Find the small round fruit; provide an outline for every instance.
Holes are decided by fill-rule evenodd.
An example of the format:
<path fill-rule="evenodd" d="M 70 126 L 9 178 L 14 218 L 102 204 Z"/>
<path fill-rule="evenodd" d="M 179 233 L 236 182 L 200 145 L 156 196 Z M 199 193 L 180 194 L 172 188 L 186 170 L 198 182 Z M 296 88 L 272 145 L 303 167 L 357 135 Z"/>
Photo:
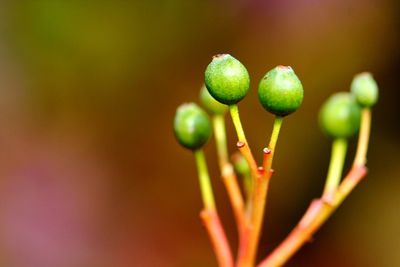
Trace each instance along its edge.
<path fill-rule="evenodd" d="M 205 85 L 212 96 L 218 101 L 224 104 L 229 105 L 236 104 L 247 95 L 250 85 L 250 78 L 247 70 L 243 64 L 229 54 L 221 54 L 213 57 L 212 61 L 207 67 L 205 73 Z"/>
<path fill-rule="evenodd" d="M 211 136 L 212 130 L 211 124 L 208 116 L 206 112 L 194 103 L 187 103 L 179 106 L 177 109 L 174 120 L 174 129 L 175 135 L 179 143 L 183 146 L 189 149 L 194 150 L 198 149 L 205 145 Z"/>
<path fill-rule="evenodd" d="M 290 114 L 297 110 L 302 103 L 304 94 L 303 87 L 299 79 L 291 67 L 281 66 L 277 66 L 264 75 L 260 83 L 258 91 L 259 99 L 263 107 L 268 111 L 278 116 L 285 116 Z"/>
<path fill-rule="evenodd" d="M 371 74 L 371 73 L 366 72 L 356 75 L 354 78 L 351 85 L 351 92 L 353 93 L 356 98 L 357 102 L 363 107 L 370 107 L 376 104 L 376 103 L 378 99 L 378 87 L 376 82 Z"/>
<path fill-rule="evenodd" d="M 324 103 L 322 107 L 319 115 L 320 123 L 321 128 L 330 136 L 334 138 L 347 138 L 352 136 L 358 131 L 360 123 L 360 108 L 355 99 L 353 95 L 347 92 L 341 92 L 333 95 Z"/>
<path fill-rule="evenodd" d="M 247 175 L 250 173 L 250 169 L 249 165 L 247 161 L 241 153 L 236 153 L 232 156 L 232 160 L 234 167 L 235 171 L 239 174 L 243 176 Z"/>
<path fill-rule="evenodd" d="M 210 94 L 205 86 L 203 86 L 200 91 L 200 100 L 204 108 L 210 112 L 211 113 L 217 115 L 221 115 L 225 113 L 228 109 L 228 106 L 219 102 Z"/>

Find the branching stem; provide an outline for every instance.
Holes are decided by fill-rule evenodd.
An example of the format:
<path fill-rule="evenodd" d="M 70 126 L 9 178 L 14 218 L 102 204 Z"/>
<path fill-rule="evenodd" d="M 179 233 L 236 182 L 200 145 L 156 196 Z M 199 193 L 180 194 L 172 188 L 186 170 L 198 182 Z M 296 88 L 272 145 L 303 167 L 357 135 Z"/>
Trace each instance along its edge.
<path fill-rule="evenodd" d="M 298 224 L 284 241 L 265 259 L 257 267 L 274 267 L 283 266 L 305 243 L 311 239 L 313 235 L 339 206 L 366 174 L 366 168 L 361 166 L 353 167 L 341 184 L 335 193 L 332 202 L 327 202 L 322 198 L 314 200 L 310 205 L 307 211 Z"/>
<path fill-rule="evenodd" d="M 254 265 L 263 222 L 265 208 L 267 195 L 271 173 L 272 160 L 283 120 L 283 117 L 276 117 L 274 123 L 268 149 L 264 149 L 264 158 L 263 167 L 259 169 L 253 185 L 252 206 L 250 212 L 250 228 L 247 245 L 241 252 L 239 256 L 238 266 L 243 267 L 250 267 Z"/>
<path fill-rule="evenodd" d="M 237 145 L 240 151 L 243 155 L 247 161 L 250 167 L 253 179 L 258 175 L 257 166 L 257 164 L 252 154 L 245 135 L 240 118 L 239 113 L 238 106 L 235 104 L 229 106 L 231 116 L 238 138 L 238 143 Z"/>
<path fill-rule="evenodd" d="M 220 267 L 234 267 L 232 253 L 224 230 L 216 210 L 214 198 L 211 185 L 210 179 L 204 154 L 203 150 L 199 149 L 194 152 L 197 167 L 201 193 L 204 207 L 200 215 L 207 230 L 210 238 Z"/>
<path fill-rule="evenodd" d="M 313 201 L 304 215 L 298 224 L 281 244 L 257 266 L 260 267 L 274 267 L 281 266 L 287 262 L 305 243 L 311 239 L 314 234 L 324 223 L 330 216 L 341 204 L 352 191 L 359 183 L 366 174 L 367 172 L 365 165 L 370 131 L 371 113 L 369 109 L 364 109 L 362 113 L 360 133 L 355 159 L 351 169 L 335 191 L 332 196 L 328 198 L 322 197 Z M 344 150 L 342 148 L 338 150 Z"/>
<path fill-rule="evenodd" d="M 228 161 L 228 154 L 226 136 L 225 124 L 223 115 L 215 115 L 213 118 L 213 123 L 218 157 L 219 159 L 219 165 L 221 173 L 221 176 L 227 191 L 235 217 L 239 236 L 241 236 L 244 230 L 245 225 L 244 208 L 244 203 L 242 194 L 241 194 L 236 175 L 234 173 L 232 164 Z"/>

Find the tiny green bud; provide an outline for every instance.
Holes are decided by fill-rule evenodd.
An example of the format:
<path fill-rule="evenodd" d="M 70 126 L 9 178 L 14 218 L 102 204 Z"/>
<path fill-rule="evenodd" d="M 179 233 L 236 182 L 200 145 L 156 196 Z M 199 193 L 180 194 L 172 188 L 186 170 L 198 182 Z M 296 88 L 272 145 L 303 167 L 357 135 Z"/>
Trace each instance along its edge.
<path fill-rule="evenodd" d="M 358 131 L 360 123 L 360 108 L 355 99 L 353 95 L 347 92 L 340 92 L 331 96 L 323 105 L 320 112 L 319 116 L 321 128 L 330 136 L 336 138 L 347 138 L 352 136 Z"/>
<path fill-rule="evenodd" d="M 371 74 L 371 73 L 366 72 L 356 75 L 354 78 L 351 85 L 351 91 L 354 95 L 355 96 L 358 103 L 363 107 L 370 107 L 372 106 L 377 102 L 378 98 L 378 87 L 376 82 Z"/>
<path fill-rule="evenodd" d="M 234 167 L 235 171 L 239 174 L 243 176 L 249 175 L 250 173 L 250 169 L 249 165 L 247 161 L 241 153 L 236 153 L 232 156 L 232 160 Z"/>
<path fill-rule="evenodd" d="M 290 114 L 297 110 L 302 103 L 304 94 L 303 87 L 299 79 L 291 67 L 282 66 L 278 66 L 265 74 L 260 83 L 258 91 L 259 99 L 263 107 L 268 111 L 278 116 L 285 116 Z"/>
<path fill-rule="evenodd" d="M 174 129 L 175 135 L 179 143 L 183 146 L 189 149 L 194 150 L 200 148 L 207 143 L 211 135 L 212 129 L 210 121 L 208 116 L 206 112 L 194 103 L 186 103 L 179 106 L 175 114 L 174 123 Z"/>
<path fill-rule="evenodd" d="M 205 85 L 212 96 L 221 103 L 228 105 L 236 104 L 247 95 L 250 85 L 250 78 L 246 68 L 242 63 L 230 55 L 228 54 L 221 54 L 213 57 L 212 61 L 207 67 L 205 73 Z"/>
<path fill-rule="evenodd" d="M 202 104 L 205 108 L 207 110 L 211 113 L 216 115 L 220 115 L 225 113 L 228 109 L 228 106 L 219 102 L 210 94 L 205 86 L 203 86 L 200 91 L 200 100 Z"/>

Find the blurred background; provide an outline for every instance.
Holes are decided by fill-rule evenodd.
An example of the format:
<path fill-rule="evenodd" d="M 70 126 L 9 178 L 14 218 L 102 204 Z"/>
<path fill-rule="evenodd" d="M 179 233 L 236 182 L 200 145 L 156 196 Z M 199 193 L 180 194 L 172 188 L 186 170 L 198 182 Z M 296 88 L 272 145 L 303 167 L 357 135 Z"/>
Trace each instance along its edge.
<path fill-rule="evenodd" d="M 172 120 L 177 105 L 187 101 L 197 101 L 205 68 L 215 53 L 230 53 L 245 64 L 252 78 L 251 92 L 240 104 L 243 123 L 253 150 L 259 160 L 268 141 L 273 117 L 262 109 L 257 100 L 257 84 L 266 71 L 279 64 L 292 66 L 305 87 L 305 100 L 299 111 L 285 119 L 274 164 L 275 172 L 270 190 L 264 234 L 261 241 L 260 258 L 268 253 L 285 237 L 301 216 L 312 199 L 322 192 L 330 151 L 330 142 L 319 130 L 317 116 L 322 103 L 332 92 L 348 90 L 353 74 L 367 70 L 373 73 L 380 87 L 380 100 L 374 111 L 367 177 L 315 237 L 314 242 L 306 245 L 287 266 L 400 266 L 400 215 L 399 112 L 400 6 L 397 0 L 284 0 L 232 0 L 94 1 L 13 1 L 1 0 L 0 9 L 0 265 L 11 267 L 144 267 L 217 266 L 210 244 L 198 216 L 201 202 L 193 156 L 176 143 L 172 130 Z M 233 246 L 237 243 L 233 219 L 225 191 L 219 178 L 213 140 L 206 150 L 219 210 Z M 228 119 L 229 149 L 234 153 L 236 137 Z M 351 164 L 355 143 L 350 146 L 347 167 Z"/>

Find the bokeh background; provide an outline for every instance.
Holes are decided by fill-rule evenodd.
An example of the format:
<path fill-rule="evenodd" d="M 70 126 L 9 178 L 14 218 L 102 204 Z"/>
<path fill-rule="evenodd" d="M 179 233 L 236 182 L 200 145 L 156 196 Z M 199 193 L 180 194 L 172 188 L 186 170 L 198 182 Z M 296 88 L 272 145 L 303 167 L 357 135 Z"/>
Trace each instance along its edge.
<path fill-rule="evenodd" d="M 369 175 L 315 237 L 314 242 L 305 246 L 287 266 L 400 266 L 400 215 L 399 112 L 400 6 L 397 0 L 264 0 L 59 1 L 53 0 L 2 1 L 0 9 L 0 265 L 11 267 L 145 267 L 216 266 L 214 256 L 198 215 L 201 208 L 195 165 L 191 153 L 177 145 L 172 132 L 172 121 L 176 106 L 186 101 L 197 101 L 204 70 L 215 53 L 231 53 L 246 65 L 252 77 L 251 91 L 240 107 L 245 130 L 258 160 L 269 138 L 273 116 L 264 111 L 258 103 L 256 90 L 258 82 L 265 72 L 277 65 L 292 65 L 305 87 L 305 100 L 300 110 L 285 120 L 275 162 L 276 173 L 273 179 L 268 203 L 264 234 L 261 242 L 260 257 L 271 251 L 296 223 L 312 199 L 321 193 L 330 153 L 330 142 L 318 129 L 317 116 L 320 105 L 332 92 L 348 90 L 353 74 L 367 70 L 373 72 L 380 86 L 380 101 L 374 110 L 369 162 Z M 212 141 L 206 149 L 219 209 L 233 245 L 237 242 L 233 220 L 225 191 L 219 179 L 214 147 Z M 228 119 L 230 152 L 235 152 L 235 134 Z M 355 145 L 351 144 L 347 166 L 351 163 Z"/>

